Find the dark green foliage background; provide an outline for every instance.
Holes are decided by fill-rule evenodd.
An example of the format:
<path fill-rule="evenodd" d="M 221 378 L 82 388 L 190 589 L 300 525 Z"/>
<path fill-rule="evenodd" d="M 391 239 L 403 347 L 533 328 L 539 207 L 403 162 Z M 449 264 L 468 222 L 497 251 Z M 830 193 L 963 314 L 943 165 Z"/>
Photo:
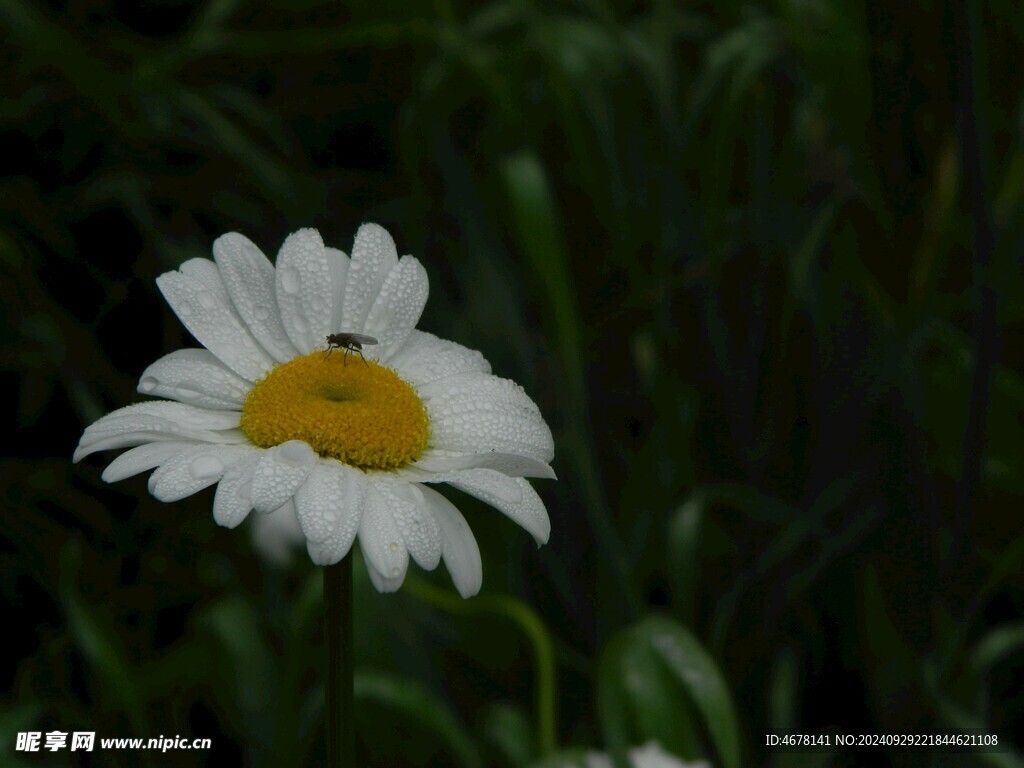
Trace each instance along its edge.
<path fill-rule="evenodd" d="M 884 751 L 789 755 L 763 747 L 767 728 L 876 733 L 974 727 L 998 734 L 1004 746 L 1024 730 L 1024 457 L 1023 102 L 1024 16 L 1013 0 L 992 0 L 978 10 L 974 63 L 983 193 L 968 196 L 957 127 L 958 74 L 956 8 L 938 0 L 782 0 L 699 2 L 399 2 L 1 2 L 0 237 L 5 450 L 0 558 L 5 643 L 0 720 L 3 765 L 67 765 L 73 755 L 14 753 L 16 731 L 93 730 L 100 735 L 212 737 L 209 753 L 93 753 L 82 765 L 316 765 L 322 763 L 320 577 L 302 552 L 284 569 L 261 560 L 246 533 L 213 524 L 211 490 L 170 506 L 152 499 L 142 477 L 107 487 L 97 457 L 73 467 L 69 458 L 85 424 L 133 400 L 138 374 L 159 355 L 194 343 L 163 302 L 153 280 L 236 229 L 273 255 L 287 233 L 309 225 L 346 252 L 361 221 L 379 221 L 428 269 L 432 294 L 420 327 L 484 352 L 497 374 L 521 381 L 554 428 L 558 481 L 536 484 L 552 515 L 552 541 L 542 549 L 491 508 L 457 497 L 484 551 L 484 596 L 460 605 L 442 568 L 393 596 L 379 596 L 357 570 L 359 746 L 362 765 L 535 766 L 546 754 L 536 655 L 550 643 L 556 663 L 558 749 L 617 749 L 655 737 L 678 754 L 723 765 L 1022 765 L 1023 741 L 1001 754 Z M 975 246 L 971 199 L 992 222 L 992 258 Z"/>

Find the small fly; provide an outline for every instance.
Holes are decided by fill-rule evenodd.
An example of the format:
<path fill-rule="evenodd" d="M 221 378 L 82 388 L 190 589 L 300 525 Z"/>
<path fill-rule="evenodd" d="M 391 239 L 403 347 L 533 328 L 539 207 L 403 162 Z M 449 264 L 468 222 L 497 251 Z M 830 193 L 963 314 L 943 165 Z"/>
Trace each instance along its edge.
<path fill-rule="evenodd" d="M 374 345 L 378 344 L 378 340 L 374 337 L 362 334 L 352 333 L 335 333 L 327 336 L 326 340 L 329 346 L 325 358 L 336 348 L 345 349 L 344 365 L 347 365 L 347 354 L 350 352 L 358 353 L 363 360 L 365 365 L 367 364 L 361 350 L 363 345 Z"/>

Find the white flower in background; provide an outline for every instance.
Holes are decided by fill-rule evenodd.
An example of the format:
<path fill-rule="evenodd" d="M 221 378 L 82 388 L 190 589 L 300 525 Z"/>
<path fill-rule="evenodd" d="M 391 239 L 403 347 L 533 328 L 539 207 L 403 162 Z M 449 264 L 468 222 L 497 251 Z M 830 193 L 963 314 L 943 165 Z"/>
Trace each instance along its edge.
<path fill-rule="evenodd" d="M 400 588 L 411 558 L 428 571 L 444 561 L 461 596 L 479 592 L 483 571 L 477 542 L 460 511 L 430 485 L 445 482 L 492 505 L 528 531 L 540 545 L 549 538 L 550 522 L 542 501 L 524 477 L 552 478 L 553 436 L 535 404 L 516 383 L 495 376 L 480 353 L 415 329 L 429 293 L 424 267 L 412 256 L 398 257 L 394 242 L 385 229 L 368 223 L 358 230 L 351 256 L 324 245 L 317 230 L 303 229 L 287 237 L 274 264 L 246 237 L 230 232 L 213 243 L 214 261 L 196 258 L 157 278 L 158 286 L 181 322 L 205 348 L 177 350 L 156 361 L 141 376 L 139 392 L 168 399 L 125 406 L 86 428 L 74 456 L 75 462 L 96 451 L 132 447 L 108 465 L 102 477 L 110 483 L 152 469 L 149 491 L 161 501 L 176 501 L 217 483 L 213 514 L 219 524 L 233 529 L 253 510 L 276 519 L 257 534 L 286 553 L 289 527 L 302 533 L 311 559 L 322 566 L 340 562 L 357 538 L 373 583 L 383 593 Z M 362 348 L 365 359 L 341 349 L 328 354 L 326 336 L 341 332 L 373 336 L 379 343 Z"/>
<path fill-rule="evenodd" d="M 709 764 L 703 761 L 687 763 L 663 749 L 657 741 L 651 741 L 640 747 L 634 747 L 628 751 L 628 758 L 632 768 L 710 768 Z M 586 758 L 585 768 L 614 768 L 614 764 L 610 756 L 592 751 Z"/>

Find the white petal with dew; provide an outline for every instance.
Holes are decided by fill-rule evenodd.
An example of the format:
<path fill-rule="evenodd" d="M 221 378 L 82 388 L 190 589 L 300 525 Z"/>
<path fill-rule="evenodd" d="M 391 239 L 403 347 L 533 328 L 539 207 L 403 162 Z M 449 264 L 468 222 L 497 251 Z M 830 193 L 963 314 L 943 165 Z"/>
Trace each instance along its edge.
<path fill-rule="evenodd" d="M 442 538 L 442 555 L 444 562 L 459 593 L 465 599 L 478 593 L 482 585 L 482 563 L 479 548 L 475 537 L 460 511 L 445 497 L 433 489 L 424 487 L 422 491 L 427 508 L 439 522 Z"/>
<path fill-rule="evenodd" d="M 318 459 L 317 455 L 307 443 L 299 440 L 291 440 L 264 451 L 254 474 L 252 488 L 252 496 L 253 508 L 259 512 L 268 513 L 276 509 L 293 497 L 308 477 Z"/>
<path fill-rule="evenodd" d="M 481 500 L 500 511 L 531 534 L 539 546 L 545 544 L 550 536 L 551 524 L 544 503 L 528 481 L 520 477 L 510 477 L 491 469 L 470 469 L 450 473 L 433 478 L 428 482 L 445 482 Z"/>
<path fill-rule="evenodd" d="M 218 299 L 226 304 L 230 304 L 230 302 L 219 271 L 215 263 L 209 259 L 203 258 L 193 258 L 182 263 L 179 267 L 180 272 L 196 280 L 216 294 Z"/>
<path fill-rule="evenodd" d="M 150 476 L 148 486 L 154 497 L 164 502 L 178 501 L 220 481 L 229 463 L 233 463 L 247 452 L 247 448 L 240 446 L 215 446 L 199 444 L 188 447 L 167 459 Z"/>
<path fill-rule="evenodd" d="M 87 445 L 80 445 L 73 455 L 73 461 L 76 462 L 87 456 L 100 451 L 127 448 L 154 442 L 183 441 L 216 445 L 234 445 L 247 443 L 247 437 L 239 430 L 234 430 L 203 434 L 193 431 L 183 430 L 176 433 L 156 433 L 149 431 L 131 432 L 98 439 Z"/>
<path fill-rule="evenodd" d="M 311 472 L 308 478 L 295 494 L 294 500 L 300 525 L 307 541 L 307 548 L 313 562 L 318 565 L 329 565 L 339 562 L 349 551 L 358 532 L 363 510 L 367 483 L 365 475 L 361 471 L 332 460 L 320 460 Z"/>
<path fill-rule="evenodd" d="M 487 451 L 476 453 L 451 452 L 434 449 L 427 449 L 414 464 L 400 470 L 396 474 L 405 475 L 407 471 L 409 479 L 416 481 L 426 481 L 428 475 L 462 469 L 480 468 L 493 469 L 511 477 L 526 477 L 546 479 L 556 479 L 556 475 L 549 464 L 533 458 L 494 451 Z"/>
<path fill-rule="evenodd" d="M 328 260 L 333 262 L 331 268 L 337 275 L 333 289 L 332 308 L 330 326 L 333 332 L 342 329 L 342 311 L 345 289 L 350 261 L 348 255 L 341 250 L 325 246 L 325 252 Z"/>
<path fill-rule="evenodd" d="M 238 425 L 239 412 L 209 410 L 170 401 L 160 401 L 130 405 L 108 414 L 85 429 L 73 457 L 76 462 L 96 451 L 133 446 L 149 442 L 172 440 L 211 443 L 238 443 L 247 441 L 243 433 L 232 425 Z"/>
<path fill-rule="evenodd" d="M 316 348 L 325 346 L 325 336 L 337 330 L 332 327 L 333 306 L 336 300 L 336 285 L 343 280 L 342 268 L 337 258 L 329 257 L 319 233 L 314 229 L 303 229 L 289 235 L 279 251 L 276 267 L 275 290 L 283 324 L 289 337 L 299 352 L 306 354 Z"/>
<path fill-rule="evenodd" d="M 219 482 L 215 496 L 213 508 L 214 519 L 217 524 L 229 528 L 234 528 L 244 520 L 252 509 L 251 492 L 253 475 L 263 451 L 253 447 L 248 447 L 248 451 L 228 468 Z"/>
<path fill-rule="evenodd" d="M 413 330 L 402 346 L 388 359 L 388 364 L 398 372 L 402 379 L 418 388 L 448 376 L 463 373 L 491 373 L 491 366 L 480 352 L 422 331 Z"/>
<path fill-rule="evenodd" d="M 235 428 L 239 425 L 240 415 L 239 411 L 207 409 L 171 401 L 150 401 L 125 406 L 106 415 L 89 426 L 84 431 L 83 436 L 110 434 L 129 430 L 125 429 L 125 425 L 134 425 L 142 430 L 155 419 L 172 422 L 184 428 L 217 431 Z"/>
<path fill-rule="evenodd" d="M 428 297 L 429 284 L 426 272 L 418 260 L 411 256 L 404 256 L 387 276 L 363 326 L 365 332 L 377 338 L 380 346 L 375 350 L 375 359 L 386 361 L 403 345 L 418 322 Z"/>
<path fill-rule="evenodd" d="M 297 356 L 298 352 L 288 336 L 282 321 L 276 295 L 274 267 L 260 249 L 246 237 L 238 233 L 228 233 L 218 238 L 213 245 L 214 256 L 227 292 L 234 307 L 260 345 L 278 362 L 285 362 Z"/>
<path fill-rule="evenodd" d="M 400 576 L 392 578 L 383 576 L 373 565 L 367 556 L 365 549 L 363 551 L 364 561 L 366 565 L 367 573 L 374 588 L 381 593 L 392 593 L 397 591 L 402 585 L 404 581 L 404 573 Z"/>
<path fill-rule="evenodd" d="M 368 223 L 362 225 L 357 232 L 352 250 L 343 303 L 340 331 L 362 333 L 368 315 L 388 275 L 398 262 L 397 248 L 389 233 L 379 225 Z"/>
<path fill-rule="evenodd" d="M 383 499 L 402 536 L 409 553 L 420 566 L 426 570 L 431 570 L 437 567 L 441 559 L 442 541 L 440 525 L 429 512 L 423 498 L 423 492 L 419 486 L 383 473 L 374 473 L 368 477 L 379 497 Z"/>
<path fill-rule="evenodd" d="M 177 316 L 194 337 L 237 374 L 253 382 L 271 370 L 274 361 L 252 336 L 233 307 L 214 264 L 204 259 L 194 259 L 182 265 L 179 272 L 168 272 L 157 278 L 158 287 Z"/>
<path fill-rule="evenodd" d="M 202 408 L 223 410 L 240 409 L 251 387 L 251 383 L 237 375 L 207 349 L 182 349 L 167 354 L 146 368 L 139 380 L 138 391 L 143 394 L 169 399 Z"/>
<path fill-rule="evenodd" d="M 419 390 L 431 420 L 431 446 L 438 449 L 455 452 L 476 453 L 490 451 L 522 455 L 547 463 L 553 458 L 554 446 L 552 434 L 536 406 L 520 386 L 509 380 L 485 374 L 468 374 L 449 378 L 427 385 Z"/>
<path fill-rule="evenodd" d="M 358 535 L 361 549 L 369 567 L 376 570 L 377 574 L 383 581 L 374 583 L 378 590 L 383 592 L 396 591 L 402 584 L 408 567 L 409 555 L 401 532 L 391 513 L 390 507 L 385 498 L 377 491 L 374 483 L 370 481 L 367 485 L 364 509 Z"/>
<path fill-rule="evenodd" d="M 296 548 L 303 540 L 303 534 L 298 522 L 294 504 L 290 500 L 270 514 L 253 516 L 252 527 L 254 543 L 258 549 L 266 558 L 279 565 L 285 565 L 291 560 Z"/>
<path fill-rule="evenodd" d="M 193 442 L 171 441 L 148 442 L 130 449 L 117 457 L 106 467 L 101 476 L 103 480 L 109 483 L 117 482 L 127 478 L 155 468 L 174 455 L 189 447 L 197 444 Z"/>

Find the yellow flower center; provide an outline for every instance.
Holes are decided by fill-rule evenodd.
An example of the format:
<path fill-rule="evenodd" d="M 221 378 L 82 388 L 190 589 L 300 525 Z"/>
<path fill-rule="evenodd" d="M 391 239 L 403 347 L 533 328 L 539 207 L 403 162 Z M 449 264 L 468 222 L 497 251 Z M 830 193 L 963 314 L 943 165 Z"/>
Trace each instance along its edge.
<path fill-rule="evenodd" d="M 393 469 L 418 459 L 429 441 L 429 420 L 425 407 L 412 387 L 388 368 L 352 355 L 332 354 L 326 357 L 323 352 L 314 352 L 276 367 L 251 390 L 243 406 L 240 427 L 254 444 L 267 448 L 295 439 L 305 441 L 321 456 L 334 458 L 362 469 Z"/>

